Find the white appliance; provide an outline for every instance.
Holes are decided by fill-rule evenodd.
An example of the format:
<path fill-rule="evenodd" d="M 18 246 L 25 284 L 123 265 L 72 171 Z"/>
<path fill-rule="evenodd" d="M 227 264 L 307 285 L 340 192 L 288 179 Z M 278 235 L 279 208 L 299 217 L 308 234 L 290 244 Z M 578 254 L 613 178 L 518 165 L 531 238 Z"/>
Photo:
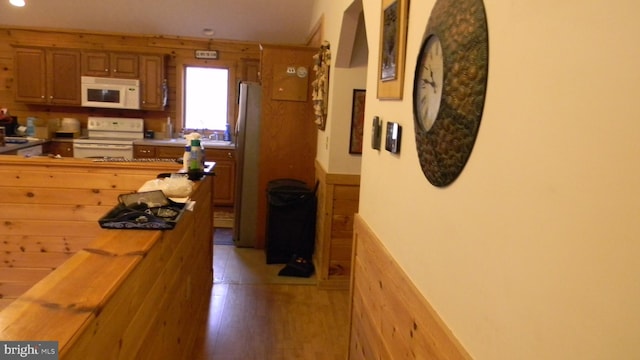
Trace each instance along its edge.
<path fill-rule="evenodd" d="M 78 138 L 73 140 L 73 147 L 74 157 L 81 158 L 119 158 L 132 159 L 134 155 L 133 150 L 133 142 L 138 139 L 142 139 L 144 135 L 144 120 L 141 118 L 123 118 L 101 117 L 89 117 L 87 122 L 88 138 Z"/>
<path fill-rule="evenodd" d="M 126 109 L 140 109 L 140 81 L 136 79 L 126 79 L 102 77 L 95 77 L 81 76 L 81 104 L 85 107 L 111 108 Z"/>
<path fill-rule="evenodd" d="M 255 247 L 256 239 L 258 196 L 265 196 L 258 188 L 258 166 L 260 143 L 261 105 L 261 88 L 259 84 L 248 82 L 240 82 L 239 95 L 238 117 L 235 132 L 236 156 L 236 183 L 234 227 L 233 241 L 237 247 Z"/>

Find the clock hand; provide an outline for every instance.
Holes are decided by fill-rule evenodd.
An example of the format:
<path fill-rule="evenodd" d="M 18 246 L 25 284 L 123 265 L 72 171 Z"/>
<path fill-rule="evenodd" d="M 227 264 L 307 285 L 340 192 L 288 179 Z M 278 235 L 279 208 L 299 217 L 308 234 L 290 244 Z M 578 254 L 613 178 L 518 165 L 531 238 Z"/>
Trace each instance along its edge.
<path fill-rule="evenodd" d="M 429 84 L 434 89 L 434 93 L 438 92 L 437 91 L 437 85 L 434 79 L 432 70 L 428 67 L 425 65 L 423 65 L 425 69 L 429 71 L 430 78 L 433 80 L 428 80 L 425 78 L 422 79 L 423 83 Z"/>

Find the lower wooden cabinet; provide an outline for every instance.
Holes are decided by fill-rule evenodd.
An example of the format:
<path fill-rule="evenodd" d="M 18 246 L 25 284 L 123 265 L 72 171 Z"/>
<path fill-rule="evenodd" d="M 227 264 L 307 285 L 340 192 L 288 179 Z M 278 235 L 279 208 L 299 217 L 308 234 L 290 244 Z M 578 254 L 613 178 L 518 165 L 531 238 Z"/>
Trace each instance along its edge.
<path fill-rule="evenodd" d="M 227 149 L 206 149 L 205 158 L 208 161 L 212 161 L 216 162 L 214 183 L 214 203 L 219 206 L 226 206 L 231 207 L 234 205 L 235 197 L 235 151 Z"/>
<path fill-rule="evenodd" d="M 216 161 L 214 184 L 214 203 L 216 206 L 233 207 L 235 199 L 235 150 L 231 149 L 206 149 L 205 154 L 205 161 Z M 177 159 L 182 157 L 184 153 L 184 148 L 177 146 L 163 146 L 141 145 L 134 145 L 134 158 L 150 158 Z"/>
<path fill-rule="evenodd" d="M 50 141 L 43 146 L 43 153 L 48 154 L 59 155 L 63 157 L 74 157 L 73 148 L 73 143 L 69 141 L 57 141 L 53 140 L 55 141 Z"/>
<path fill-rule="evenodd" d="M 134 145 L 134 158 L 156 158 L 156 147 L 154 146 L 138 145 Z"/>

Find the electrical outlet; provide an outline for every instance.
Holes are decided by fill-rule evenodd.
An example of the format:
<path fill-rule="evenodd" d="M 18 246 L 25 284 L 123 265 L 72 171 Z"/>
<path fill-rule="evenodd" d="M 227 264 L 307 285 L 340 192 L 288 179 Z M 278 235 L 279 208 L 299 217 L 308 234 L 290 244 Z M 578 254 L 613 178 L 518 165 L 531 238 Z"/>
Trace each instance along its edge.
<path fill-rule="evenodd" d="M 329 150 L 328 149 L 329 145 L 329 138 L 327 135 L 325 138 L 325 149 Z"/>

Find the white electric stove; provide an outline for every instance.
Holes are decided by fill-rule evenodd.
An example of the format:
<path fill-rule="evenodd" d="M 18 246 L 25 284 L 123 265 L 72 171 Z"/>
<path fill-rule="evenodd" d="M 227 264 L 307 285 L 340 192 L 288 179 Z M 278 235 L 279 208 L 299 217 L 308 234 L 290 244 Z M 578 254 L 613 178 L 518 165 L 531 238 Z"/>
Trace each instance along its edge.
<path fill-rule="evenodd" d="M 132 159 L 134 155 L 133 150 L 133 141 L 144 138 L 144 120 L 141 118 L 124 118 L 102 117 L 89 117 L 87 125 L 87 138 L 73 140 L 73 145 L 74 157 L 81 158 L 119 158 Z"/>

